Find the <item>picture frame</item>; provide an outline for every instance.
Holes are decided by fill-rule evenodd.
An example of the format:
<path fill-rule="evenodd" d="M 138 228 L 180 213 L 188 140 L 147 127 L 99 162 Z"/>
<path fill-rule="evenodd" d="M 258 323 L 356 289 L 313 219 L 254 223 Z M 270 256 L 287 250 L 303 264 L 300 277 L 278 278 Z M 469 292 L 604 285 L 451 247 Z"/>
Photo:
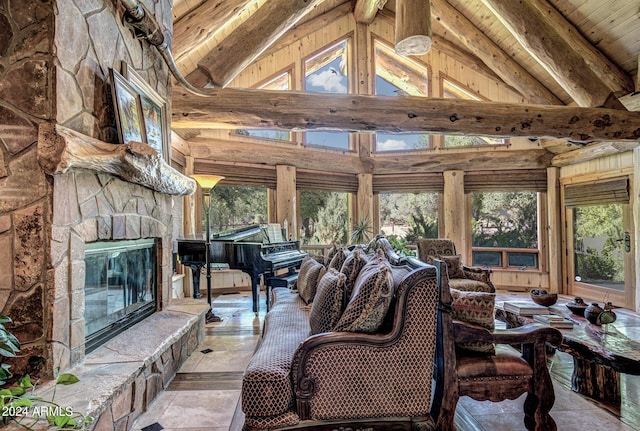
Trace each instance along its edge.
<path fill-rule="evenodd" d="M 146 80 L 124 61 L 123 64 L 123 74 L 130 84 L 140 95 L 146 135 L 148 145 L 155 149 L 164 159 L 167 162 L 169 162 L 169 154 L 170 136 L 167 113 L 167 102 L 150 86 Z"/>
<path fill-rule="evenodd" d="M 126 144 L 131 141 L 147 142 L 146 132 L 144 122 L 141 100 L 140 96 L 137 92 L 120 73 L 111 68 L 110 73 L 116 123 L 120 144 Z"/>

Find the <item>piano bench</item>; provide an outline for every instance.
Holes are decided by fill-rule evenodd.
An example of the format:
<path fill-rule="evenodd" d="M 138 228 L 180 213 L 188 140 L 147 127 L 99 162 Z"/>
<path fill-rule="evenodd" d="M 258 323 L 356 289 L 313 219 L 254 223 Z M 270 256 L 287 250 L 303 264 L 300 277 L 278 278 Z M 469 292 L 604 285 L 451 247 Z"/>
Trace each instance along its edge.
<path fill-rule="evenodd" d="M 273 288 L 280 287 L 286 287 L 290 289 L 295 289 L 298 276 L 297 271 L 292 273 L 288 273 L 281 276 L 276 276 L 268 278 L 267 282 L 269 287 Z"/>

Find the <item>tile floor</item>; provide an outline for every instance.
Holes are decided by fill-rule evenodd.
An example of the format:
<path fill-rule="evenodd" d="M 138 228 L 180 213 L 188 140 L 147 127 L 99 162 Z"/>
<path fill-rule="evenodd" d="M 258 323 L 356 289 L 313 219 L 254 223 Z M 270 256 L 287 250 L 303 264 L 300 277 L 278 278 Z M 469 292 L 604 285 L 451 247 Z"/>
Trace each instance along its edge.
<path fill-rule="evenodd" d="M 147 412 L 140 417 L 134 426 L 135 431 L 157 431 L 161 429 L 181 431 L 241 431 L 235 428 L 230 429 L 240 394 L 242 373 L 258 341 L 265 312 L 264 299 L 261 305 L 262 310 L 257 317 L 251 311 L 251 296 L 249 292 L 222 295 L 214 299 L 214 312 L 223 318 L 223 322 L 207 324 L 205 340 L 183 365 L 167 390 L 156 399 Z M 554 380 L 556 400 L 551 413 L 561 431 L 578 431 L 604 429 L 611 431 L 634 431 L 640 423 L 640 376 L 622 376 L 623 403 L 621 416 L 615 415 L 569 389 L 569 380 L 572 364 L 570 356 L 556 353 L 549 363 Z M 516 400 L 498 403 L 478 402 L 463 396 L 458 405 L 456 423 L 458 431 L 511 431 L 524 430 L 522 411 L 524 396 Z"/>

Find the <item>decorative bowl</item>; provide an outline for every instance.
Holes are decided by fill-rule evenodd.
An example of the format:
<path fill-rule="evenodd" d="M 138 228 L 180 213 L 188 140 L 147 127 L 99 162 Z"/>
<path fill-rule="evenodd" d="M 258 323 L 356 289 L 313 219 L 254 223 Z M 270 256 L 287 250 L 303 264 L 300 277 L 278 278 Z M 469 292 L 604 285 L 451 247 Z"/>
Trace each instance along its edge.
<path fill-rule="evenodd" d="M 555 293 L 549 293 L 545 290 L 535 289 L 530 292 L 531 299 L 537 304 L 548 307 L 556 303 L 559 296 Z"/>
<path fill-rule="evenodd" d="M 580 316 L 584 317 L 584 312 L 588 305 L 584 301 L 581 297 L 577 297 L 572 301 L 567 303 L 566 305 L 572 313 Z"/>

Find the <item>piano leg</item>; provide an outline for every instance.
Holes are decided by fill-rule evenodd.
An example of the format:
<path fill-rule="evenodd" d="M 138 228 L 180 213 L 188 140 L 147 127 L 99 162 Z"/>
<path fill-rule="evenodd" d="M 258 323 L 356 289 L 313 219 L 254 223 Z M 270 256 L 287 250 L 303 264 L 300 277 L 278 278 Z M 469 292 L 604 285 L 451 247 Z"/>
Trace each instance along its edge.
<path fill-rule="evenodd" d="M 260 291 L 259 276 L 258 276 L 254 274 L 250 274 L 252 285 L 252 296 L 253 312 L 258 315 L 259 309 L 259 293 Z"/>
<path fill-rule="evenodd" d="M 193 295 L 193 299 L 200 299 L 200 275 L 201 269 L 203 265 L 191 263 L 187 265 L 191 268 L 192 272 Z"/>

